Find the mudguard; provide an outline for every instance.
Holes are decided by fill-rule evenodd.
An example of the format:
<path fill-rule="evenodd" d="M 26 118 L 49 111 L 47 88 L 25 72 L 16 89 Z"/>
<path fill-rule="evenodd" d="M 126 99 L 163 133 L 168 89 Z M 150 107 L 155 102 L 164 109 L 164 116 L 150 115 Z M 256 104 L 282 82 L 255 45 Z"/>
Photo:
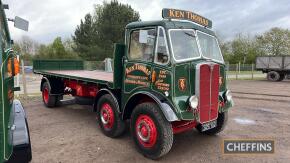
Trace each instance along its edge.
<path fill-rule="evenodd" d="M 22 105 L 20 101 L 19 100 L 15 100 L 13 101 L 14 117 L 14 124 L 11 128 L 13 131 L 13 153 L 8 162 L 27 162 L 31 161 L 32 157 L 31 146 L 29 131 L 28 124 L 27 125 L 26 115 Z"/>
<path fill-rule="evenodd" d="M 50 94 L 53 95 L 63 95 L 64 88 L 63 84 L 59 84 L 62 82 L 60 79 L 56 78 L 50 78 L 43 76 L 41 80 L 40 89 L 40 91 L 42 91 L 42 87 L 45 82 L 47 82 L 50 88 Z"/>
<path fill-rule="evenodd" d="M 158 94 L 156 93 L 154 93 L 142 91 L 140 92 L 134 93 L 129 99 L 126 105 L 125 104 L 125 108 L 127 108 L 126 107 L 132 98 L 133 98 L 138 95 L 140 95 L 142 94 L 147 96 L 154 100 L 159 107 L 162 111 L 165 117 L 169 122 L 178 121 L 179 121 L 178 116 L 177 118 L 176 114 L 173 109 L 166 101 L 162 100 L 164 98 L 162 97 Z M 125 112 L 127 110 L 124 110 L 124 111 Z"/>
<path fill-rule="evenodd" d="M 97 104 L 98 99 L 103 95 L 106 94 L 110 94 L 113 98 L 117 106 L 117 110 L 120 114 L 121 113 L 118 100 L 117 99 L 113 93 L 108 89 L 104 88 L 103 88 L 99 90 L 96 97 L 95 96 L 94 108 L 93 106 L 94 110 L 95 111 L 96 111 L 96 107 L 95 107 Z"/>

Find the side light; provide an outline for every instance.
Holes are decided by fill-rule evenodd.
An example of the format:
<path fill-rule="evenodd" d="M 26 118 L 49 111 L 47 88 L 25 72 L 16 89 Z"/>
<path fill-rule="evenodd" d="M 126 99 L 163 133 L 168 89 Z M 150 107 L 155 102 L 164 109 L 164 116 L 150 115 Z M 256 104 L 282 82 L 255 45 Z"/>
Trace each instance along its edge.
<path fill-rule="evenodd" d="M 227 90 L 225 94 L 225 97 L 227 101 L 232 101 L 232 95 L 230 90 Z"/>
<path fill-rule="evenodd" d="M 190 107 L 194 109 L 197 108 L 198 104 L 198 97 L 196 96 L 191 96 L 189 99 L 189 103 Z"/>

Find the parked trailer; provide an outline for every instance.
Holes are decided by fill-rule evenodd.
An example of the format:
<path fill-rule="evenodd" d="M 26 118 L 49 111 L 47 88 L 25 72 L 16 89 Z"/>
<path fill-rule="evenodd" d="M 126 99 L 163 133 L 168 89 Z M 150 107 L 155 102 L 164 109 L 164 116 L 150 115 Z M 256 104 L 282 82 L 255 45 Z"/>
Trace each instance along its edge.
<path fill-rule="evenodd" d="M 0 1 L 0 43 L 0 66 L 1 64 L 0 73 L 0 163 L 5 162 L 9 162 L 13 163 L 18 162 L 25 163 L 31 161 L 32 158 L 31 147 L 28 125 L 25 112 L 23 106 L 19 100 L 14 99 L 14 92 L 20 90 L 20 87 L 15 87 L 14 82 L 14 78 L 19 72 L 20 67 L 16 55 L 12 48 L 12 41 L 10 37 L 10 33 L 8 28 L 7 19 L 4 10 L 9 8 L 8 5 L 4 5 L 1 0 Z M 18 17 L 14 18 L 14 26 L 21 29 L 27 30 L 28 22 Z"/>
<path fill-rule="evenodd" d="M 256 70 L 261 71 L 264 73 L 267 73 L 267 79 L 270 81 L 281 81 L 285 79 L 290 77 L 290 56 L 262 56 L 256 58 Z"/>
<path fill-rule="evenodd" d="M 104 134 L 112 138 L 120 136 L 125 131 L 125 121 L 130 120 L 131 133 L 137 148 L 143 155 L 152 159 L 156 159 L 168 153 L 172 146 L 173 140 L 173 134 L 179 133 L 196 128 L 201 133 L 212 135 L 221 132 L 226 125 L 228 110 L 233 104 L 231 93 L 227 88 L 226 83 L 225 65 L 214 32 L 209 29 L 211 21 L 191 12 L 172 9 L 163 9 L 163 15 L 165 19 L 160 21 L 134 22 L 127 25 L 125 31 L 125 44 L 115 44 L 113 64 L 113 72 L 84 70 L 84 62 L 77 60 L 35 60 L 33 64 L 34 73 L 43 75 L 40 88 L 44 104 L 51 109 L 62 102 L 63 96 L 68 94 L 74 96 L 79 104 L 91 104 L 95 111 L 99 127 Z M 172 20 L 182 17 L 191 21 Z"/>

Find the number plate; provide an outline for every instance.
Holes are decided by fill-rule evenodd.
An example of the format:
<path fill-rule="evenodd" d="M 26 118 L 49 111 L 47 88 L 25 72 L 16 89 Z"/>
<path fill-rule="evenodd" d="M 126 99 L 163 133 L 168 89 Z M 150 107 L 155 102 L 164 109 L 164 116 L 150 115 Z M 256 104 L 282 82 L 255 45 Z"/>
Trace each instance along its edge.
<path fill-rule="evenodd" d="M 202 125 L 202 131 L 205 131 L 213 128 L 217 126 L 217 120 L 216 120 L 203 124 Z"/>

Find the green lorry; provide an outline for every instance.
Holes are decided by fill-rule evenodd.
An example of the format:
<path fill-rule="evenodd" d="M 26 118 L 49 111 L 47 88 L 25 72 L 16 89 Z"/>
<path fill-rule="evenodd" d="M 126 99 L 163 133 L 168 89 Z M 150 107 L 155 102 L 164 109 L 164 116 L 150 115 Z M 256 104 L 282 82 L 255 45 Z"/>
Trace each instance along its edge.
<path fill-rule="evenodd" d="M 35 60 L 33 64 L 34 73 L 43 75 L 40 88 L 44 105 L 50 108 L 60 105 L 64 95 L 71 95 L 75 97 L 79 104 L 91 104 L 96 114 L 97 123 L 104 134 L 109 137 L 118 137 L 125 131 L 126 121 L 130 124 L 131 133 L 138 151 L 148 158 L 157 159 L 169 152 L 173 142 L 173 135 L 179 133 L 196 128 L 200 133 L 214 135 L 222 131 L 226 124 L 229 109 L 233 104 L 231 93 L 227 88 L 224 60 L 215 35 L 211 28 L 213 22 L 192 12 L 173 9 L 163 9 L 162 14 L 164 19 L 159 21 L 144 21 L 132 22 L 126 26 L 124 44 L 115 44 L 113 63 L 113 71 L 89 71 L 84 69 L 84 62 L 77 60 Z"/>
<path fill-rule="evenodd" d="M 28 22 L 16 16 L 15 19 L 7 19 L 5 15 L 4 9 L 8 9 L 9 7 L 0 1 L 0 36 L 1 40 L 0 47 L 1 51 L 0 52 L 1 57 L 0 58 L 1 69 L 0 72 L 1 76 L 0 81 L 0 143 L 0 163 L 5 162 L 19 162 L 23 163 L 28 162 L 32 159 L 31 146 L 28 126 L 25 112 L 21 103 L 19 100 L 14 99 L 14 91 L 20 90 L 20 88 L 14 86 L 14 78 L 19 72 L 19 64 L 17 59 L 16 54 L 13 50 L 11 45 L 13 42 L 10 37 L 7 20 L 13 21 L 15 27 L 26 30 L 28 29 Z"/>

